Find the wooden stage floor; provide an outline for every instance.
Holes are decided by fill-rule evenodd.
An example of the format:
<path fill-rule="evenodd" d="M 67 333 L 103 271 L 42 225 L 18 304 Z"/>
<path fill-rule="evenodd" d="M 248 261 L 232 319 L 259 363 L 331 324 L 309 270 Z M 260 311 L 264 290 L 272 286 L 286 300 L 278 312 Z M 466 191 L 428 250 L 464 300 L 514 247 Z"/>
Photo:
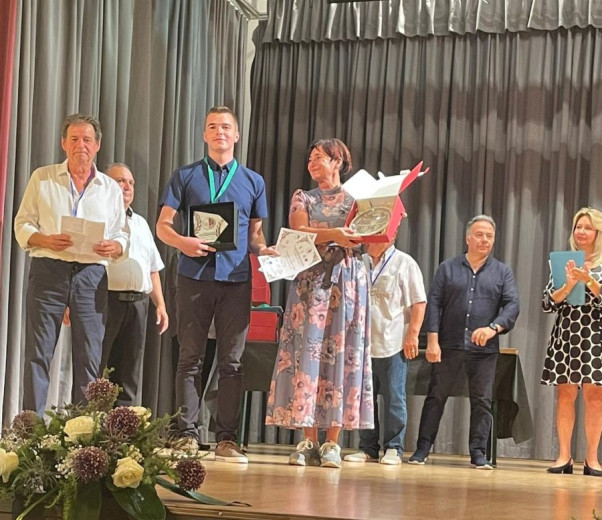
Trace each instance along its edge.
<path fill-rule="evenodd" d="M 254 520 L 349 519 L 355 520 L 424 519 L 593 520 L 593 509 L 602 518 L 602 478 L 582 476 L 582 464 L 575 464 L 575 475 L 552 475 L 545 472 L 548 462 L 499 458 L 497 468 L 492 471 L 470 469 L 468 457 L 432 455 L 425 466 L 416 466 L 405 463 L 399 466 L 386 466 L 375 463 L 343 463 L 342 469 L 312 467 L 302 468 L 287 465 L 287 457 L 292 448 L 287 446 L 252 445 L 248 451 L 249 465 L 241 465 L 214 461 L 212 453 L 203 460 L 207 473 L 206 481 L 199 491 L 223 500 L 237 500 L 249 503 L 252 507 L 222 507 L 198 505 L 160 488 L 159 492 L 169 511 L 168 518 L 175 520 L 221 519 Z"/>

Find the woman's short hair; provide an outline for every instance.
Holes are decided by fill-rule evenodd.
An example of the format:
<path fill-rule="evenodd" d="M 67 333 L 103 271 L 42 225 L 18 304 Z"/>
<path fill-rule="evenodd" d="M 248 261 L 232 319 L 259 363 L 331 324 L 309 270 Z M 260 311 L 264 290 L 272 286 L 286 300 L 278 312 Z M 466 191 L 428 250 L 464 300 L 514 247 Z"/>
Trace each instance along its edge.
<path fill-rule="evenodd" d="M 340 177 L 342 178 L 348 175 L 352 168 L 352 162 L 351 155 L 346 145 L 340 140 L 336 138 L 328 138 L 324 139 L 320 139 L 312 142 L 307 152 L 307 159 L 312 151 L 317 148 L 321 148 L 327 156 L 334 160 L 341 160 L 341 165 L 339 172 Z"/>
<path fill-rule="evenodd" d="M 596 209 L 588 207 L 584 207 L 579 209 L 573 218 L 572 228 L 569 243 L 572 250 L 577 250 L 578 248 L 574 239 L 574 233 L 577 223 L 582 216 L 587 216 L 598 233 L 594 242 L 594 247 L 592 261 L 592 265 L 595 266 L 602 264 L 602 212 Z"/>
<path fill-rule="evenodd" d="M 94 128 L 95 138 L 96 142 L 100 142 L 102 135 L 100 124 L 97 118 L 89 114 L 78 113 L 67 116 L 64 120 L 62 124 L 61 135 L 64 140 L 67 136 L 69 126 L 74 125 L 89 124 Z"/>

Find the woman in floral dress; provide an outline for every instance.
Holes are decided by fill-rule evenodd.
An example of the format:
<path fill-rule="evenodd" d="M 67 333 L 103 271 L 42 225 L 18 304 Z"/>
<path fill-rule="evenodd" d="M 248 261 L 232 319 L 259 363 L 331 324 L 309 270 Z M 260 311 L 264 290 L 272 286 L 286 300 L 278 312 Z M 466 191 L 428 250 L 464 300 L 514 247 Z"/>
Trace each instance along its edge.
<path fill-rule="evenodd" d="M 566 284 L 555 290 L 551 278 L 544 292 L 543 307 L 544 312 L 556 312 L 556 318 L 549 342 L 541 382 L 545 384 L 557 386 L 556 424 L 559 444 L 559 455 L 554 465 L 546 470 L 551 473 L 573 473 L 573 462 L 571 451 L 571 442 L 575 419 L 575 402 L 580 386 L 583 391 L 585 406 L 586 458 L 584 462 L 584 475 L 602 477 L 602 468 L 598 461 L 598 448 L 602 431 L 602 333 L 601 329 L 602 301 L 600 294 L 602 283 L 602 212 L 591 208 L 581 208 L 573 218 L 573 228 L 570 240 L 571 249 L 585 252 L 585 265 L 579 268 L 572 259 L 566 265 Z M 585 304 L 573 305 L 567 302 L 567 297 L 578 282 L 585 284 Z"/>
<path fill-rule="evenodd" d="M 316 233 L 316 244 L 322 258 L 320 263 L 299 274 L 290 287 L 281 333 L 279 351 L 269 394 L 266 424 L 290 428 L 303 428 L 305 438 L 289 458 L 289 465 L 320 465 L 326 467 L 342 467 L 338 437 L 341 429 L 373 429 L 373 403 L 369 337 L 368 293 L 367 272 L 357 248 L 359 237 L 344 225 L 354 201 L 341 187 L 341 178 L 351 171 L 351 158 L 348 148 L 338 139 L 325 139 L 314 142 L 309 149 L 308 171 L 319 187 L 309 191 L 298 190 L 293 194 L 289 218 L 291 227 L 296 230 Z M 326 442 L 319 447 L 317 429 L 326 429 Z"/>

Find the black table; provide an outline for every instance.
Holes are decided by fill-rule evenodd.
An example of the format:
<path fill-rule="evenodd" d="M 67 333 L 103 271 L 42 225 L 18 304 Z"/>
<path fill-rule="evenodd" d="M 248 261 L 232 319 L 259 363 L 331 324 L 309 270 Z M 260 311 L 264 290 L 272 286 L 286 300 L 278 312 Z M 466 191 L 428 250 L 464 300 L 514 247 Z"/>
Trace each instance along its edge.
<path fill-rule="evenodd" d="M 492 440 L 512 437 L 517 444 L 532 437 L 533 426 L 523 373 L 519 355 L 502 351 L 498 358 L 493 394 L 493 402 L 492 411 L 493 415 Z M 244 445 L 248 445 L 248 430 L 249 432 L 251 391 L 268 392 L 278 349 L 278 343 L 258 342 L 247 342 L 242 360 L 243 366 L 243 389 L 245 393 L 243 404 L 240 438 Z M 406 391 L 408 395 L 427 395 L 432 365 L 426 361 L 424 351 L 420 350 L 420 355 L 409 363 Z M 462 376 L 458 378 L 451 395 L 457 397 L 468 397 L 468 387 L 466 378 L 463 371 Z M 491 442 L 489 457 L 495 465 L 497 456 L 497 442 Z M 263 410 L 265 417 L 265 401 L 264 399 Z"/>

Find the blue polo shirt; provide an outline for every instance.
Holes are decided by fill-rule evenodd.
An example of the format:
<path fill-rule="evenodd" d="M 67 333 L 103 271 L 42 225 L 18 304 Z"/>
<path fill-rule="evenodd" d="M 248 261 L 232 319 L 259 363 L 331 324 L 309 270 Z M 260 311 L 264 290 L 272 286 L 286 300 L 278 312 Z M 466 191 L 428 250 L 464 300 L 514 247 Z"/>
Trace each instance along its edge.
<path fill-rule="evenodd" d="M 248 239 L 250 218 L 267 218 L 267 206 L 264 180 L 259 174 L 239 164 L 237 169 L 229 185 L 217 202 L 235 202 L 238 208 L 238 237 L 236 250 L 217 252 L 204 257 L 194 258 L 181 254 L 179 259 L 178 273 L 189 278 L 200 280 L 213 279 L 217 281 L 232 282 L 249 281 L 251 273 L 248 256 Z M 204 159 L 175 170 L 160 200 L 160 206 L 165 205 L 179 211 L 182 222 L 182 234 L 189 236 L 188 208 L 194 205 L 210 203 L 209 171 Z M 221 167 L 209 158 L 209 162 L 214 173 L 216 189 L 218 192 L 233 161 Z"/>
<path fill-rule="evenodd" d="M 519 313 L 519 305 L 518 290 L 510 267 L 494 258 L 490 255 L 482 267 L 474 273 L 464 254 L 441 263 L 431 284 L 427 300 L 427 306 L 423 330 L 439 334 L 439 343 L 441 348 L 458 349 L 476 349 L 486 352 L 496 352 L 499 348 L 499 339 L 497 334 L 483 347 L 471 342 L 471 335 L 476 328 L 487 327 L 491 322 L 502 326 L 506 332 L 513 328 Z"/>

